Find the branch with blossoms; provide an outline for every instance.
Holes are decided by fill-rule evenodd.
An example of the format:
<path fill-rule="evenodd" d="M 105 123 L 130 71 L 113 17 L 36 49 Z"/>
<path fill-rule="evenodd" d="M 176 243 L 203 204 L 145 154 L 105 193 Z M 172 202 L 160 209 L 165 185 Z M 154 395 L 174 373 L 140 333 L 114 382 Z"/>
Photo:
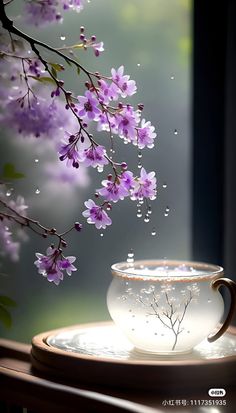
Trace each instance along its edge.
<path fill-rule="evenodd" d="M 6 13 L 7 4 L 0 0 L 0 19 L 6 32 L 0 39 L 2 44 L 0 53 L 3 85 L 0 101 L 5 117 L 3 124 L 15 128 L 17 132 L 25 137 L 32 135 L 39 139 L 49 139 L 54 142 L 58 158 L 70 168 L 78 169 L 92 167 L 103 173 L 103 168 L 110 168 L 95 194 L 95 200 L 90 199 L 85 202 L 86 211 L 81 212 L 89 224 L 94 224 L 97 229 L 104 229 L 113 223 L 108 214 L 114 203 L 127 198 L 137 202 L 138 212 L 137 216 L 141 217 L 143 208 L 146 222 L 148 222 L 151 209 L 150 200 L 156 199 L 156 181 L 155 172 L 147 172 L 140 162 L 138 166 L 141 173 L 137 175 L 132 172 L 124 160 L 118 161 L 114 159 L 115 147 L 118 143 L 119 137 L 126 144 L 131 144 L 138 148 L 140 160 L 143 148 L 153 148 L 156 136 L 155 129 L 150 122 L 141 118 L 144 104 L 139 104 L 136 108 L 122 101 L 135 94 L 137 90 L 136 82 L 125 73 L 123 64 L 117 69 L 111 68 L 111 77 L 89 70 L 76 60 L 76 52 L 93 48 L 96 58 L 104 50 L 103 42 L 97 42 L 95 34 L 88 39 L 85 34 L 85 28 L 81 26 L 77 44 L 55 48 L 32 37 L 18 29 Z M 70 257 L 65 258 L 62 253 L 64 235 L 74 228 L 59 234 L 54 230 L 43 227 L 38 221 L 17 213 L 6 200 L 0 198 L 0 202 L 6 211 L 0 212 L 1 219 L 11 221 L 22 227 L 27 227 L 42 236 L 53 236 L 58 238 L 58 246 L 49 248 L 46 255 L 37 254 L 38 259 L 35 263 L 40 273 L 57 284 L 63 278 L 62 272 L 68 264 L 69 272 L 75 270 Z M 83 0 L 26 0 L 24 14 L 27 22 L 37 26 L 47 23 L 62 21 L 62 12 L 70 10 L 82 11 Z M 46 50 L 76 70 L 77 74 L 83 73 L 87 78 L 84 95 L 77 96 L 67 89 L 61 76 L 66 70 L 64 64 L 48 60 L 44 54 Z M 98 133 L 102 134 L 104 144 L 99 144 L 90 130 L 92 124 L 96 125 Z M 12 95 L 7 92 L 10 86 Z"/>
<path fill-rule="evenodd" d="M 67 247 L 67 243 L 64 237 L 74 229 L 80 232 L 82 229 L 82 225 L 77 221 L 73 226 L 62 233 L 58 233 L 55 228 L 48 228 L 44 226 L 38 221 L 26 216 L 26 211 L 27 207 L 24 203 L 24 198 L 18 198 L 16 202 L 12 201 L 8 202 L 4 201 L 0 195 L 0 204 L 2 209 L 0 209 L 0 230 L 3 236 L 8 239 L 4 242 L 5 249 L 5 253 L 11 254 L 13 260 L 17 260 L 18 256 L 19 244 L 13 241 L 11 238 L 12 233 L 10 229 L 12 225 L 17 224 L 22 229 L 29 229 L 41 237 L 45 238 L 52 237 L 57 239 L 57 244 L 56 248 L 53 244 L 47 249 L 47 255 L 36 253 L 37 260 L 34 262 L 39 272 L 42 276 L 47 277 L 48 281 L 54 282 L 57 286 L 64 277 L 63 270 L 69 275 L 76 269 L 73 263 L 76 259 L 74 256 L 69 256 L 65 257 L 62 250 Z"/>

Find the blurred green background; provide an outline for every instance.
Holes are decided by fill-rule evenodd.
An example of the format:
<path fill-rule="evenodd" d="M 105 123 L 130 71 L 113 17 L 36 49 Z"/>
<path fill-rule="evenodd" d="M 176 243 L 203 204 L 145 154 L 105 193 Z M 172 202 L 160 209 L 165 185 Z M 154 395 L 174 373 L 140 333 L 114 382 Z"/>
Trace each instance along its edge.
<path fill-rule="evenodd" d="M 0 336 L 27 342 L 37 333 L 51 329 L 83 322 L 109 319 L 106 307 L 106 291 L 111 280 L 110 265 L 115 262 L 125 260 L 130 248 L 134 248 L 136 259 L 155 258 L 190 259 L 191 230 L 190 226 L 191 214 L 191 135 L 190 131 L 191 111 L 191 54 L 192 32 L 192 0 L 119 0 L 93 0 L 86 4 L 83 13 L 65 13 L 63 24 L 38 30 L 25 26 L 20 16 L 21 2 L 13 3 L 9 8 L 9 13 L 16 18 L 16 25 L 29 33 L 57 47 L 78 42 L 80 25 L 85 25 L 87 35 L 97 34 L 97 40 L 104 40 L 106 50 L 99 58 L 95 58 L 91 49 L 80 54 L 80 63 L 91 69 L 109 75 L 111 67 L 125 66 L 125 72 L 137 81 L 138 94 L 128 100 L 133 104 L 140 102 L 145 104 L 144 117 L 152 122 L 158 133 L 155 149 L 143 151 L 143 163 L 147 170 L 156 170 L 158 182 L 158 197 L 154 202 L 151 222 L 147 224 L 136 217 L 136 204 L 126 200 L 116 205 L 112 212 L 113 225 L 105 231 L 103 239 L 93 226 L 85 225 L 83 233 L 71 235 L 68 255 L 77 255 L 78 272 L 56 287 L 39 276 L 33 264 L 35 251 L 44 252 L 48 243 L 29 233 L 31 239 L 22 246 L 21 259 L 16 265 L 1 259 L 1 270 L 9 275 L 1 279 L 1 291 L 17 300 L 17 306 L 12 312 L 14 325 L 8 331 L 1 326 Z M 39 219 L 43 224 L 57 227 L 61 231 L 76 219 L 80 221 L 84 202 L 99 187 L 102 176 L 94 171 L 90 172 L 90 185 L 85 188 L 49 188 L 43 174 L 45 159 L 50 160 L 41 148 L 41 143 L 25 139 L 12 139 L 12 132 L 6 131 L 0 142 L 1 164 L 12 161 L 18 170 L 26 174 L 26 178 L 16 185 L 15 191 L 24 195 L 29 205 L 29 215 Z M 137 171 L 137 152 L 134 147 L 119 142 L 116 149 L 120 159 L 125 160 Z M 79 94 L 83 92 L 83 77 L 78 77 L 70 69 L 65 77 L 66 86 Z M 166 206 L 170 208 L 169 217 L 163 217 Z M 150 235 L 154 226 L 157 232 L 156 236 Z M 34 193 L 38 186 L 41 192 L 38 196 Z M 39 158 L 39 163 L 35 165 L 34 158 Z M 51 55 L 51 61 L 60 61 Z M 166 190 L 161 186 L 167 182 Z M 61 36 L 67 37 L 63 42 Z"/>

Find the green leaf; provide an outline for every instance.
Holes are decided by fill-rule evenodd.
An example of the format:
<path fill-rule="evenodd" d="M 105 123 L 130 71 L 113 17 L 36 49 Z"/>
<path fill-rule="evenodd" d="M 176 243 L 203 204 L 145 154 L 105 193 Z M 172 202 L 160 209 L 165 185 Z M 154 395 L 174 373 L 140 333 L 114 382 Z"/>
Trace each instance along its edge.
<path fill-rule="evenodd" d="M 40 77 L 29 75 L 27 76 L 42 83 L 51 83 L 55 85 L 55 81 L 50 77 Z"/>
<path fill-rule="evenodd" d="M 50 61 L 49 65 L 50 64 L 52 68 L 53 68 L 57 71 L 59 72 L 64 70 L 64 69 L 63 65 L 56 63 L 51 63 Z"/>
<path fill-rule="evenodd" d="M 14 307 L 16 306 L 16 302 L 9 297 L 7 296 L 0 296 L 0 305 Z"/>
<path fill-rule="evenodd" d="M 54 77 L 57 78 L 57 72 L 53 66 L 51 69 L 51 70 Z"/>
<path fill-rule="evenodd" d="M 5 179 L 20 179 L 25 177 L 25 175 L 21 173 L 16 171 L 14 165 L 10 163 L 6 163 L 3 168 L 3 173 L 2 178 Z"/>
<path fill-rule="evenodd" d="M 65 60 L 69 66 L 72 66 L 72 64 L 65 56 L 64 58 Z"/>
<path fill-rule="evenodd" d="M 11 315 L 4 307 L 0 305 L 0 321 L 2 321 L 2 322 L 6 328 L 10 328 L 12 324 L 12 320 Z"/>

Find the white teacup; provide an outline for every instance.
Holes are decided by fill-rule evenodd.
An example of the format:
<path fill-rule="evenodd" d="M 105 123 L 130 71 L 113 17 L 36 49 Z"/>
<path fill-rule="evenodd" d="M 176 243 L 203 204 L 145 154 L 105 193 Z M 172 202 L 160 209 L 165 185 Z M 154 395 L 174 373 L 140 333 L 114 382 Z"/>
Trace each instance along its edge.
<path fill-rule="evenodd" d="M 107 299 L 108 309 L 113 320 L 138 350 L 161 354 L 174 354 L 190 351 L 206 337 L 210 343 L 219 338 L 227 329 L 231 321 L 236 304 L 236 283 L 228 278 L 221 278 L 224 273 L 223 268 L 215 265 L 195 262 L 186 262 L 163 260 L 153 260 L 151 261 L 136 261 L 132 264 L 125 262 L 112 265 L 113 279 L 108 291 Z M 228 287 L 231 297 L 231 303 L 228 315 L 217 333 L 212 333 L 219 323 L 224 312 L 224 301 L 218 290 L 221 285 Z"/>

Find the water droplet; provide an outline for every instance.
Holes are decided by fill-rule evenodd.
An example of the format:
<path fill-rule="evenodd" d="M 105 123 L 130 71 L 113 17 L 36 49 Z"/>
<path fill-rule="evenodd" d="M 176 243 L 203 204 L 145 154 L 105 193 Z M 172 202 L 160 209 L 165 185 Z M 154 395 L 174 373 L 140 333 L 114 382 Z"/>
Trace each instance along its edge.
<path fill-rule="evenodd" d="M 168 206 L 165 208 L 165 212 L 168 213 L 169 213 L 170 209 Z"/>
<path fill-rule="evenodd" d="M 13 192 L 9 189 L 8 191 L 7 189 L 6 196 L 9 197 L 10 197 L 12 193 Z"/>
<path fill-rule="evenodd" d="M 123 142 L 124 140 L 124 144 L 128 144 L 129 143 L 128 139 L 124 138 Z"/>
<path fill-rule="evenodd" d="M 167 184 L 165 183 L 164 182 L 162 186 L 165 190 L 167 188 Z"/>
<path fill-rule="evenodd" d="M 143 205 L 144 201 L 143 199 L 139 199 L 139 204 L 142 205 Z"/>
<path fill-rule="evenodd" d="M 137 67 L 140 67 L 142 65 L 139 63 L 137 63 Z"/>
<path fill-rule="evenodd" d="M 209 299 L 208 298 L 208 303 L 209 303 L 213 302 Z"/>
<path fill-rule="evenodd" d="M 40 191 L 38 187 L 35 191 L 35 194 L 38 194 L 36 195 L 40 194 Z"/>
<path fill-rule="evenodd" d="M 175 128 L 174 133 L 176 136 L 178 133 L 178 132 Z"/>
<path fill-rule="evenodd" d="M 134 252 L 132 248 L 128 254 L 128 257 L 131 258 L 135 257 L 134 256 Z"/>
<path fill-rule="evenodd" d="M 150 205 L 148 207 L 147 214 L 150 215 L 152 214 L 152 209 Z"/>
<path fill-rule="evenodd" d="M 133 264 L 134 262 L 134 252 L 132 248 L 128 254 L 127 261 L 127 263 Z"/>
<path fill-rule="evenodd" d="M 97 169 L 98 172 L 101 173 L 103 172 L 104 168 L 103 166 L 98 166 Z"/>
<path fill-rule="evenodd" d="M 142 217 L 142 213 L 141 209 L 138 209 L 137 212 L 137 217 L 140 218 Z"/>
<path fill-rule="evenodd" d="M 172 81 L 173 79 L 174 81 L 175 77 L 173 75 L 170 77 Z"/>
<path fill-rule="evenodd" d="M 39 159 L 37 158 L 33 161 L 37 164 L 39 161 Z"/>
<path fill-rule="evenodd" d="M 100 233 L 100 237 L 103 237 L 104 235 L 104 233 Z"/>
<path fill-rule="evenodd" d="M 142 157 L 143 156 L 141 151 L 139 151 L 138 154 L 138 158 L 141 159 Z"/>
<path fill-rule="evenodd" d="M 66 38 L 66 36 L 62 36 L 64 35 L 60 36 L 60 38 L 63 42 Z"/>
<path fill-rule="evenodd" d="M 151 234 L 153 236 L 157 235 L 156 234 L 156 230 L 157 229 L 153 228 Z"/>
<path fill-rule="evenodd" d="M 141 169 L 142 167 L 142 163 L 140 162 L 138 162 L 138 168 Z"/>
<path fill-rule="evenodd" d="M 147 223 L 151 220 L 150 219 L 148 215 L 149 214 L 146 214 L 144 220 L 145 223 Z"/>
<path fill-rule="evenodd" d="M 164 215 L 166 217 L 170 216 L 169 215 L 169 213 L 165 212 Z"/>

